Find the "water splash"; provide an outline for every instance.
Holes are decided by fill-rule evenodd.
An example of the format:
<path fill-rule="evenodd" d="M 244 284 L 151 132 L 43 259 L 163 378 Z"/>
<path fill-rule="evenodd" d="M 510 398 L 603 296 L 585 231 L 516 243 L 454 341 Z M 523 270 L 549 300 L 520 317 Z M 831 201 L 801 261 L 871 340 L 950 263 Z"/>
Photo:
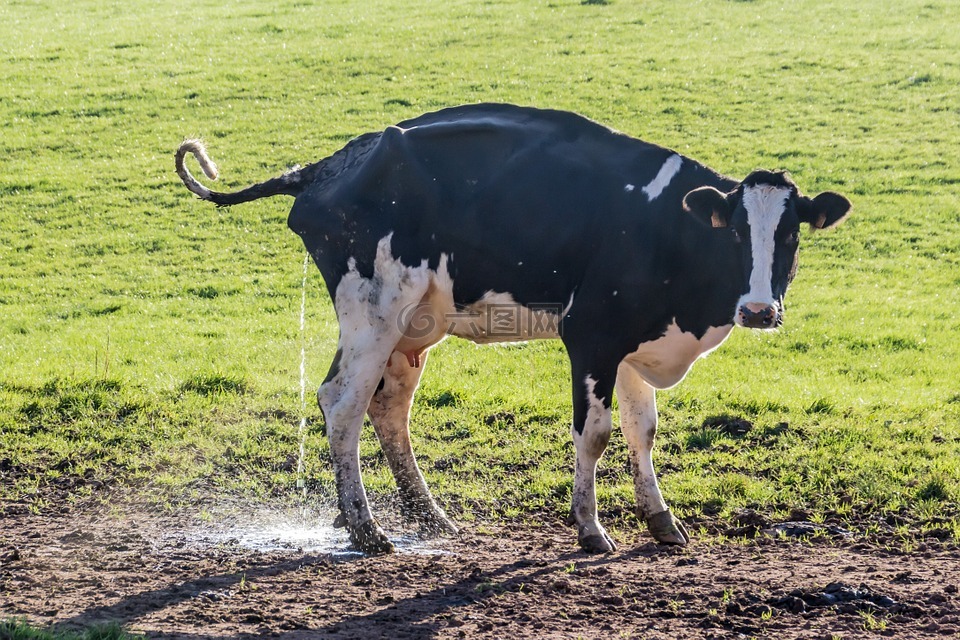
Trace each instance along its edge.
<path fill-rule="evenodd" d="M 236 505 L 209 513 L 206 521 L 177 534 L 190 544 L 200 547 L 227 545 L 258 552 L 322 553 L 343 559 L 363 557 L 362 553 L 352 547 L 346 529 L 332 526 L 336 511 L 328 504 L 316 503 L 302 506 Z M 409 531 L 390 537 L 398 552 L 419 555 L 444 555 L 451 552 L 445 548 L 444 540 L 424 539 Z"/>
<path fill-rule="evenodd" d="M 306 340 L 305 334 L 306 322 L 306 303 L 307 281 L 309 262 L 309 252 L 304 257 L 302 277 L 300 314 L 300 410 L 301 416 L 298 431 L 299 446 L 296 471 L 296 487 L 305 501 L 307 493 L 304 472 L 306 426 Z M 306 502 L 302 506 L 302 515 L 305 516 Z"/>

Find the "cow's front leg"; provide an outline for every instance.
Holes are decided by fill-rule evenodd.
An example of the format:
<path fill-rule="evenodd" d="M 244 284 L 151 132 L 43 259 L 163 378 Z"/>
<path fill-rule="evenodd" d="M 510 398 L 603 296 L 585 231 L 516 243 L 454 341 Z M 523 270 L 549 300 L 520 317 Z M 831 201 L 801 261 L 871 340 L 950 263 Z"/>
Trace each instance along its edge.
<path fill-rule="evenodd" d="M 576 456 L 571 518 L 578 528 L 578 542 L 583 550 L 590 553 L 601 553 L 616 550 L 616 545 L 598 521 L 596 493 L 596 473 L 597 465 L 608 443 L 612 431 L 611 408 L 612 384 L 602 379 L 598 380 L 588 373 L 583 374 L 574 366 L 574 418 L 572 431 L 576 452 Z"/>
<path fill-rule="evenodd" d="M 652 460 L 652 453 L 658 420 L 654 390 L 626 359 L 618 368 L 616 390 L 620 408 L 621 427 L 628 445 L 630 462 L 633 474 L 638 517 L 645 521 L 651 533 L 659 543 L 685 545 L 690 539 L 682 523 L 671 514 L 664 500 L 658 484 Z"/>
<path fill-rule="evenodd" d="M 369 405 L 368 412 L 386 458 L 396 481 L 403 508 L 403 515 L 419 524 L 423 531 L 433 534 L 457 534 L 457 529 L 432 497 L 416 461 L 410 440 L 409 419 L 413 398 L 426 361 L 426 352 L 417 352 L 421 354 L 416 360 L 394 352 L 383 374 L 382 380 Z"/>

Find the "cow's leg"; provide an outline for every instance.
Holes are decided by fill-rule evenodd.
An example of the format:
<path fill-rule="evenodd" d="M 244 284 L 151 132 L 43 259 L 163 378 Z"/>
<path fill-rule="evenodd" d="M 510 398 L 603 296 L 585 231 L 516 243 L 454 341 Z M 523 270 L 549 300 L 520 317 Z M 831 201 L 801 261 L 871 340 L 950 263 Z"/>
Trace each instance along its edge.
<path fill-rule="evenodd" d="M 395 351 L 383 373 L 381 382 L 369 405 L 368 412 L 387 461 L 396 480 L 405 515 L 417 521 L 425 532 L 457 534 L 457 529 L 433 499 L 416 462 L 411 444 L 409 429 L 409 417 L 414 395 L 426 361 L 426 351 L 414 359 Z"/>
<path fill-rule="evenodd" d="M 574 484 L 572 497 L 571 524 L 575 523 L 578 530 L 578 542 L 583 550 L 592 553 L 610 552 L 616 549 L 616 545 L 599 522 L 597 512 L 596 487 L 596 473 L 597 465 L 608 443 L 612 429 L 610 400 L 612 396 L 614 376 L 593 374 L 588 367 L 578 366 L 574 357 L 573 382 L 574 415 L 572 431 L 576 452 Z"/>
<path fill-rule="evenodd" d="M 326 379 L 317 392 L 318 401 L 325 418 L 341 513 L 338 521 L 347 527 L 351 541 L 359 550 L 369 553 L 391 552 L 393 546 L 371 514 L 361 477 L 359 458 L 359 440 L 364 417 L 392 352 L 406 329 L 399 320 L 404 309 L 418 303 L 428 289 L 429 277 L 425 269 L 410 269 L 391 257 L 388 237 L 379 242 L 373 277 L 362 277 L 351 262 L 350 269 L 339 281 L 334 297 L 340 331 L 337 355 Z"/>
<path fill-rule="evenodd" d="M 658 422 L 655 391 L 640 375 L 627 360 L 618 367 L 616 390 L 620 408 L 621 428 L 627 442 L 633 475 L 638 517 L 645 521 L 653 537 L 660 543 L 683 545 L 689 541 L 689 537 L 682 523 L 670 513 L 659 488 L 652 460 L 652 451 Z"/>
<path fill-rule="evenodd" d="M 365 408 L 369 403 L 390 353 L 368 348 L 361 350 L 342 338 L 327 379 L 318 390 L 318 401 L 326 423 L 332 464 L 335 476 L 340 512 L 337 523 L 347 527 L 351 541 L 356 548 L 366 553 L 381 553 L 393 551 L 393 546 L 371 513 L 360 473 L 359 442 Z M 354 353 L 349 359 L 342 354 Z"/>

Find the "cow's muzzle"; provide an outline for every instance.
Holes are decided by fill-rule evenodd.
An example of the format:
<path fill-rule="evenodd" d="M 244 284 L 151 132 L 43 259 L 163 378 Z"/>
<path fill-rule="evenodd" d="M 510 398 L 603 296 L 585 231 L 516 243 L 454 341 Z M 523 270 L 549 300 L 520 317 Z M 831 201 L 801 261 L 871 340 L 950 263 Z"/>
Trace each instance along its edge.
<path fill-rule="evenodd" d="M 780 311 L 777 305 L 762 303 L 751 303 L 744 303 L 739 307 L 736 320 L 739 325 L 747 328 L 760 329 L 773 329 L 781 325 L 781 316 Z"/>

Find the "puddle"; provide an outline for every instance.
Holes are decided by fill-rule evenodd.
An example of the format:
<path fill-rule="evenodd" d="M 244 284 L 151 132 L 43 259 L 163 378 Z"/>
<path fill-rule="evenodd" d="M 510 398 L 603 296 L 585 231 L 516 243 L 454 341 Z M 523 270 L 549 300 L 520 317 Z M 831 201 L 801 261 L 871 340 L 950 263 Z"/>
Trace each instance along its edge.
<path fill-rule="evenodd" d="M 250 513 L 242 517 L 235 515 L 216 523 L 215 518 L 186 532 L 188 542 L 204 545 L 234 545 L 246 549 L 265 552 L 287 551 L 329 554 L 340 558 L 360 557 L 364 554 L 352 549 L 346 529 L 333 527 L 334 514 L 311 511 L 305 515 L 293 512 L 270 512 Z M 398 553 L 437 555 L 449 553 L 439 547 L 441 540 L 424 540 L 412 534 L 393 535 L 389 528 L 385 528 Z"/>

